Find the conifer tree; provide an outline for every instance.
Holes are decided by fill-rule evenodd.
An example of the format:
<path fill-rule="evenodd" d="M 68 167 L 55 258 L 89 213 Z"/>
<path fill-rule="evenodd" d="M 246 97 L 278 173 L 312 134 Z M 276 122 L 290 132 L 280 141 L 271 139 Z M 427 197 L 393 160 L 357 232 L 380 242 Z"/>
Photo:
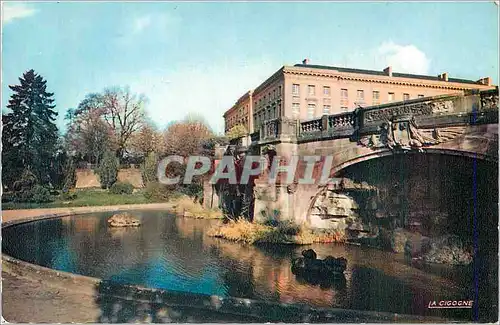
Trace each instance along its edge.
<path fill-rule="evenodd" d="M 57 115 L 54 104 L 53 93 L 47 92 L 46 80 L 33 70 L 29 70 L 19 78 L 20 84 L 8 86 L 13 92 L 7 106 L 11 111 L 3 117 L 4 125 L 2 130 L 4 151 L 5 167 L 10 166 L 16 168 L 3 170 L 3 174 L 9 179 L 15 175 L 5 175 L 9 173 L 15 173 L 19 176 L 18 169 L 29 170 L 36 176 L 37 182 L 43 185 L 49 185 L 51 181 L 50 176 L 50 170 L 53 165 L 52 159 L 56 153 L 56 147 L 58 136 L 58 130 L 54 122 Z"/>

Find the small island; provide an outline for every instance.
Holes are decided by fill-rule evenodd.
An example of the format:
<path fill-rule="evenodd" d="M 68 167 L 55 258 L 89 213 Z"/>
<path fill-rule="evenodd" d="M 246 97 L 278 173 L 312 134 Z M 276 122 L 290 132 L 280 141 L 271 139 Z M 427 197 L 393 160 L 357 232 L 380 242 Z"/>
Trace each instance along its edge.
<path fill-rule="evenodd" d="M 140 220 L 136 217 L 128 213 L 117 213 L 119 214 L 114 214 L 110 219 L 109 217 L 108 222 L 109 226 L 114 227 L 137 227 L 141 225 Z"/>

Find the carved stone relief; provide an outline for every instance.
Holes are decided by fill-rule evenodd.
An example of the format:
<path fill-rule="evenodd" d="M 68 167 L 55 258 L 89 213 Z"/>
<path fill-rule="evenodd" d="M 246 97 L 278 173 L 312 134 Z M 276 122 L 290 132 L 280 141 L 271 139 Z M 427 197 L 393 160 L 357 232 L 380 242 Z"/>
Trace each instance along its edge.
<path fill-rule="evenodd" d="M 465 131 L 465 127 L 452 127 L 440 129 L 420 129 L 416 123 L 414 117 L 407 119 L 402 119 L 394 121 L 388 120 L 382 122 L 379 128 L 379 133 L 368 136 L 362 137 L 358 143 L 363 146 L 377 149 L 386 147 L 393 150 L 405 150 L 420 149 L 424 147 L 435 145 L 452 139 Z"/>

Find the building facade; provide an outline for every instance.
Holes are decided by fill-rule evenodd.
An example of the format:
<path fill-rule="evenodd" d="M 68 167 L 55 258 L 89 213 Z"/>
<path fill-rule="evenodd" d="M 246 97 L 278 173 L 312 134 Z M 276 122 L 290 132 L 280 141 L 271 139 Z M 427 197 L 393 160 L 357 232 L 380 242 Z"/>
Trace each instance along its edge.
<path fill-rule="evenodd" d="M 234 105 L 223 115 L 225 122 L 225 131 L 226 133 L 232 128 L 237 125 L 243 125 L 246 129 L 248 133 L 253 133 L 253 120 L 251 117 L 253 116 L 252 101 L 252 95 L 253 91 L 251 90 L 240 97 Z"/>
<path fill-rule="evenodd" d="M 258 131 L 263 121 L 283 116 L 296 119 L 305 120 L 317 118 L 323 115 L 329 115 L 353 110 L 357 108 L 424 97 L 447 94 L 458 94 L 470 90 L 486 90 L 495 88 L 491 83 L 491 78 L 487 77 L 475 81 L 448 77 L 448 73 L 443 73 L 436 77 L 393 72 L 391 66 L 381 71 L 356 69 L 315 65 L 311 65 L 306 58 L 302 63 L 291 66 L 284 66 L 255 89 L 242 96 L 231 109 L 224 114 L 226 132 L 236 124 L 248 125 L 248 133 Z"/>

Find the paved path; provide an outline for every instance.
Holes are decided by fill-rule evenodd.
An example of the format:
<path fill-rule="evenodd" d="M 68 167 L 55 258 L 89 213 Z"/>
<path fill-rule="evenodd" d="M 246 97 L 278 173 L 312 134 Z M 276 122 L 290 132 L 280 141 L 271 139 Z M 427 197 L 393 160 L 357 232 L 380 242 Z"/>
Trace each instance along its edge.
<path fill-rule="evenodd" d="M 12 221 L 21 219 L 46 215 L 52 215 L 57 214 L 57 215 L 99 212 L 123 210 L 146 209 L 150 210 L 167 209 L 172 207 L 172 203 L 152 203 L 150 204 L 133 204 L 125 205 L 103 206 L 81 207 L 54 208 L 32 209 L 8 210 L 2 211 L 2 222 Z"/>

